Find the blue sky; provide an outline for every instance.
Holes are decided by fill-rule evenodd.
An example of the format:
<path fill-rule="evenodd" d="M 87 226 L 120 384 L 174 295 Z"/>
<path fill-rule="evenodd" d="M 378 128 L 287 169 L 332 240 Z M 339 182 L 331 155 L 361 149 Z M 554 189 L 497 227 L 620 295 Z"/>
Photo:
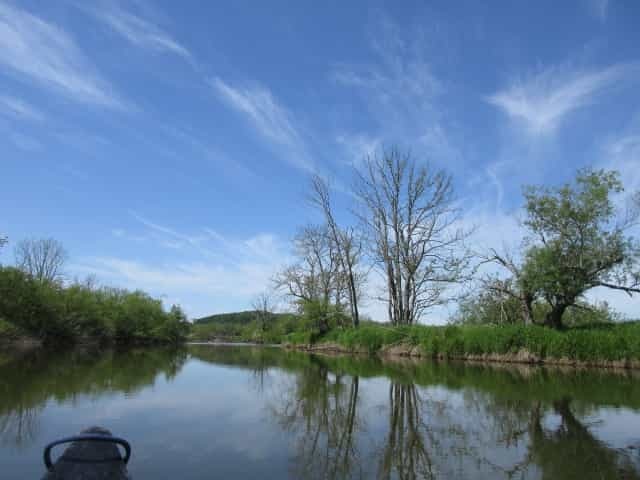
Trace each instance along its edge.
<path fill-rule="evenodd" d="M 528 2 L 303 2 L 79 2 L 0 1 L 0 229 L 14 242 L 25 237 L 51 236 L 63 241 L 69 252 L 68 276 L 95 274 L 102 283 L 143 289 L 183 306 L 191 316 L 248 308 L 251 297 L 265 288 L 276 269 L 289 259 L 289 242 L 298 225 L 319 219 L 304 200 L 309 174 L 316 172 L 334 179 L 338 207 L 347 207 L 352 199 L 339 191 L 348 185 L 350 170 L 368 153 L 392 144 L 411 149 L 416 157 L 452 172 L 467 223 L 479 226 L 473 241 L 480 247 L 516 243 L 521 234 L 517 220 L 522 184 L 566 182 L 580 166 L 618 168 L 629 190 L 640 187 L 640 3 L 632 1 Z M 639 300 L 596 291 L 595 297 L 610 300 L 626 314 L 640 315 Z M 12 262 L 11 243 L 0 256 L 2 263 Z M 376 317 L 382 310 L 372 303 L 367 308 Z"/>

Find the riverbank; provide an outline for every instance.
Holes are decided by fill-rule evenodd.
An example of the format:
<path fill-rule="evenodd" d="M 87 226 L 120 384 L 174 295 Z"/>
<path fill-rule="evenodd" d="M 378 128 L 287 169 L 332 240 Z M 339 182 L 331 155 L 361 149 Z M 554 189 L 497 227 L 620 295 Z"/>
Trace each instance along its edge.
<path fill-rule="evenodd" d="M 184 336 L 177 339 L 161 337 L 142 337 L 144 336 L 130 337 L 100 336 L 94 335 L 79 335 L 72 337 L 65 337 L 45 340 L 29 334 L 23 330 L 8 322 L 0 318 L 0 349 L 27 350 L 36 349 L 45 347 L 50 349 L 63 350 L 72 349 L 78 347 L 94 347 L 98 348 L 109 347 L 134 347 L 157 346 L 175 345 L 183 343 Z"/>
<path fill-rule="evenodd" d="M 640 321 L 626 323 L 587 326 L 560 331 L 538 326 L 447 326 L 443 327 L 425 326 L 397 327 L 368 325 L 357 329 L 336 329 L 316 338 L 308 335 L 290 334 L 283 340 L 282 345 L 287 348 L 312 352 L 328 352 L 350 354 L 371 354 L 383 357 L 408 357 L 422 359 L 451 359 L 478 362 L 489 362 L 613 368 L 640 369 Z"/>
<path fill-rule="evenodd" d="M 541 358 L 524 349 L 514 353 L 498 354 L 497 353 L 477 355 L 468 354 L 451 356 L 427 354 L 418 347 L 407 344 L 385 346 L 373 354 L 383 360 L 396 361 L 407 359 L 415 362 L 432 360 L 441 361 L 457 361 L 473 363 L 485 363 L 501 365 L 509 364 L 530 366 L 538 365 L 561 367 L 629 369 L 640 371 L 640 360 L 595 360 L 585 361 L 573 359 L 567 357 L 557 358 L 550 357 Z M 324 355 L 359 355 L 371 356 L 370 352 L 364 348 L 349 348 L 335 343 L 297 344 L 284 343 L 280 345 L 284 349 Z"/>

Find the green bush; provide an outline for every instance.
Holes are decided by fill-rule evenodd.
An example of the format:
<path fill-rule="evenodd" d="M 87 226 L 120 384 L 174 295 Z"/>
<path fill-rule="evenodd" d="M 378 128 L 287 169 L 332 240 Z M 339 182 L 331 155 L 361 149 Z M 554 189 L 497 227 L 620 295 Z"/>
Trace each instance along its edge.
<path fill-rule="evenodd" d="M 0 319 L 22 332 L 47 342 L 73 341 L 87 337 L 94 339 L 124 342 L 139 341 L 152 341 L 175 342 L 185 338 L 189 328 L 186 317 L 179 307 L 173 307 L 170 312 L 165 312 L 161 302 L 140 291 L 130 292 L 124 290 L 105 288 L 95 289 L 85 285 L 75 284 L 64 286 L 58 283 L 35 280 L 18 269 L 0 266 Z"/>

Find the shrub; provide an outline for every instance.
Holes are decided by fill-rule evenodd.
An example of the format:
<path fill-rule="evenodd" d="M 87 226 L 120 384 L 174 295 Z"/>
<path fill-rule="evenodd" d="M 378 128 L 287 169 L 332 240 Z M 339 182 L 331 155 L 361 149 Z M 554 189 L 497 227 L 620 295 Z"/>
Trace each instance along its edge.
<path fill-rule="evenodd" d="M 188 327 L 184 313 L 176 306 L 169 312 L 165 312 L 160 301 L 154 299 L 142 292 L 103 288 L 96 289 L 80 284 L 65 286 L 55 282 L 36 280 L 18 269 L 0 266 L 0 318 L 14 327 L 46 342 L 58 341 L 73 341 L 82 337 L 123 341 L 177 341 L 185 337 Z"/>

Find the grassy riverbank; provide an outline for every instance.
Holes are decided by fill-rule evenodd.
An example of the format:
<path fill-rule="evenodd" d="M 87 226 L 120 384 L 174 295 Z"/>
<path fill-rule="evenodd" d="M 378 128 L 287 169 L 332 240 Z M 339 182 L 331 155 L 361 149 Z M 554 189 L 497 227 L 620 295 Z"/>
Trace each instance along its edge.
<path fill-rule="evenodd" d="M 345 351 L 364 352 L 375 354 L 395 354 L 439 358 L 457 358 L 497 360 L 532 362 L 541 361 L 553 361 L 589 363 L 594 364 L 612 362 L 619 366 L 624 366 L 630 362 L 640 366 L 640 321 L 615 324 L 602 324 L 578 327 L 562 331 L 538 326 L 426 326 L 394 327 L 378 325 L 369 325 L 356 329 L 335 329 L 324 335 L 315 337 L 305 333 L 291 333 L 282 341 L 293 346 L 310 346 L 317 349 L 336 347 Z"/>
<path fill-rule="evenodd" d="M 583 325 L 560 330 L 540 326 L 508 325 L 459 325 L 433 326 L 419 325 L 399 327 L 370 322 L 362 323 L 358 329 L 334 327 L 324 334 L 319 334 L 301 317 L 290 315 L 268 323 L 264 328 L 259 328 L 256 324 L 246 323 L 236 330 L 221 330 L 215 323 L 194 325 L 191 332 L 191 339 L 204 341 L 219 338 L 227 340 L 288 345 L 292 347 L 314 350 L 332 350 L 376 354 L 388 354 L 440 358 L 485 358 L 502 356 L 506 361 L 548 361 L 553 359 L 571 362 L 617 362 L 623 364 L 628 361 L 640 362 L 640 322 L 614 322 Z M 219 333 L 233 333 L 228 337 Z"/>

